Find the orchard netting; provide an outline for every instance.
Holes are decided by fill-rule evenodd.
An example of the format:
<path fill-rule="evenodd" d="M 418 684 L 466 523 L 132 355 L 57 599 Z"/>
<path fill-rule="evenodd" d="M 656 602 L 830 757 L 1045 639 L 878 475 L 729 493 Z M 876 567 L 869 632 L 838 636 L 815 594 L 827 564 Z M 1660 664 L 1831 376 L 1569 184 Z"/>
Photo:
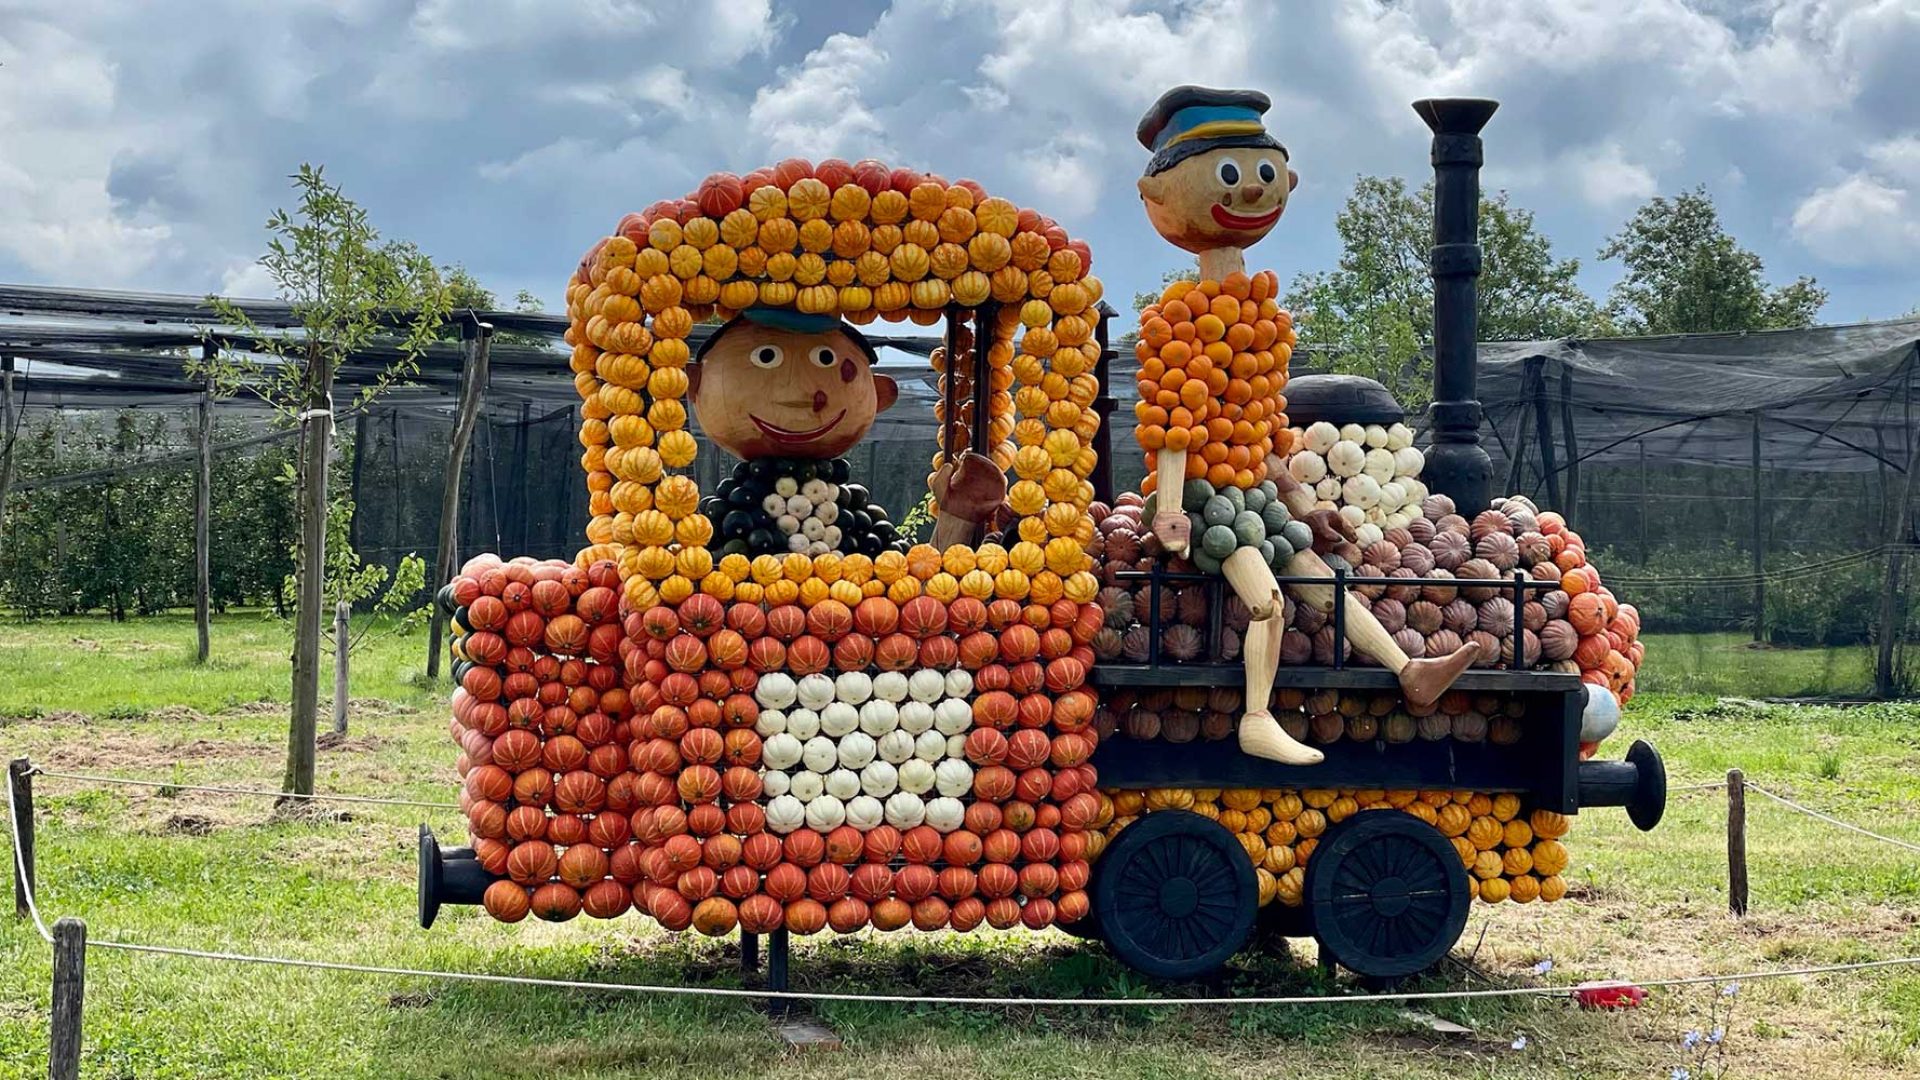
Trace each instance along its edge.
<path fill-rule="evenodd" d="M 1479 386 L 1496 491 L 1523 493 L 1568 517 L 1642 614 L 1654 657 L 1641 688 L 1758 697 L 1912 694 L 1919 672 L 1906 644 L 1920 636 L 1920 589 L 1915 588 L 1916 383 L 1920 383 L 1920 318 L 1880 323 L 1761 333 L 1481 344 Z M 186 373 L 211 320 L 198 299 L 0 287 L 0 355 L 11 369 L 14 470 L 0 534 L 0 607 L 17 615 L 72 613 L 142 614 L 193 604 L 194 481 L 200 384 Z M 558 317 L 483 312 L 498 328 L 477 422 L 461 472 L 459 558 L 481 551 L 572 556 L 587 516 L 577 405 Z M 443 479 L 461 383 L 461 353 L 453 332 L 406 382 L 363 404 L 356 398 L 392 357 L 380 350 L 343 366 L 336 396 L 334 496 L 351 504 L 347 538 L 366 562 L 390 566 L 412 553 L 432 562 L 437 543 Z M 292 562 L 291 419 L 243 392 L 213 401 L 212 564 L 214 608 L 284 608 Z M 924 360 L 941 330 L 882 339 L 882 369 L 901 382 L 901 399 L 849 455 L 857 480 L 902 523 L 925 496 L 940 385 Z M 1112 487 L 1136 488 L 1146 470 L 1132 438 L 1135 359 L 1123 344 L 1110 363 Z M 710 490 L 735 461 L 702 443 L 697 480 Z M 246 301 L 261 326 L 273 327 L 276 305 Z M 1306 374 L 1326 358 L 1303 350 L 1293 374 Z"/>

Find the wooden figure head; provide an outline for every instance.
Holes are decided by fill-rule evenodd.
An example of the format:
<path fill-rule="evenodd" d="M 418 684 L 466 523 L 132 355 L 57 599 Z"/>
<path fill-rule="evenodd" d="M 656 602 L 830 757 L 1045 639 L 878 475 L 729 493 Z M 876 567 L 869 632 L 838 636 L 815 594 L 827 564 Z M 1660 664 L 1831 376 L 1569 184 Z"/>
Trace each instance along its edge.
<path fill-rule="evenodd" d="M 1287 150 L 1266 131 L 1262 117 L 1270 106 L 1270 98 L 1257 91 L 1182 86 L 1164 93 L 1138 124 L 1137 137 L 1154 155 L 1138 185 L 1151 224 L 1166 240 L 1190 252 L 1249 247 L 1263 238 L 1278 221 L 1299 176 L 1289 167 Z"/>
<path fill-rule="evenodd" d="M 840 456 L 868 433 L 877 415 L 895 403 L 899 391 L 893 379 L 874 372 L 877 356 L 862 334 L 831 316 L 806 314 L 785 309 L 763 308 L 746 311 L 718 329 L 702 346 L 689 370 L 694 413 L 702 429 L 715 444 L 745 460 L 767 457 L 830 459 Z"/>

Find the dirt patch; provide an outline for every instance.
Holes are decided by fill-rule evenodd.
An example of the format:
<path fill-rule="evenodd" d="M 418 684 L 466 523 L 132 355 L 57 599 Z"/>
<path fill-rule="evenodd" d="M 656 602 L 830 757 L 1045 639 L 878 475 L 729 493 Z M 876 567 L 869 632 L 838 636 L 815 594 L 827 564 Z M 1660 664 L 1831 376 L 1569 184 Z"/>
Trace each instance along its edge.
<path fill-rule="evenodd" d="M 269 757 L 279 753 L 279 747 L 265 743 L 224 742 L 205 739 L 178 741 L 124 731 L 97 729 L 83 741 L 64 741 L 48 747 L 41 758 L 43 764 L 54 770 L 121 771 L 152 777 L 180 764 L 219 760 L 243 760 Z"/>
<path fill-rule="evenodd" d="M 204 722 L 208 719 L 206 715 L 190 707 L 179 705 L 169 705 L 156 708 L 145 714 L 148 721 L 172 724 L 195 723 Z"/>
<path fill-rule="evenodd" d="M 36 711 L 20 714 L 0 714 L 0 728 L 18 724 L 30 724 L 41 726 L 87 725 L 92 723 L 92 718 L 87 714 L 72 710 L 54 710 L 43 712 Z"/>
<path fill-rule="evenodd" d="M 213 819 L 205 814 L 195 813 L 174 813 L 167 818 L 162 826 L 164 832 L 198 837 L 210 835 L 216 830 L 217 826 Z"/>
<path fill-rule="evenodd" d="M 330 731 L 319 734 L 316 739 L 317 748 L 323 751 L 343 753 L 372 753 L 380 751 L 392 744 L 392 740 L 375 735 L 366 734 L 358 735 L 350 734 L 342 735 Z"/>
<path fill-rule="evenodd" d="M 88 652 L 99 652 L 103 646 L 97 640 L 80 637 L 72 637 L 69 642 L 70 646 Z"/>
<path fill-rule="evenodd" d="M 286 703 L 270 699 L 261 700 L 233 705 L 221 710 L 221 715 L 250 717 L 276 715 L 284 715 L 290 709 Z"/>

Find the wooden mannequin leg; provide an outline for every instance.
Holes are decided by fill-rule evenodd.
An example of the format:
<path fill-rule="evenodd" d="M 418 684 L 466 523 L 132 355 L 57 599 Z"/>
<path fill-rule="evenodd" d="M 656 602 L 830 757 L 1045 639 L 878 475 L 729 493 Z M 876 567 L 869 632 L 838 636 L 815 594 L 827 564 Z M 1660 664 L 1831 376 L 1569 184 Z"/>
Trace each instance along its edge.
<path fill-rule="evenodd" d="M 1184 555 L 1189 549 L 1191 525 L 1180 504 L 1185 481 L 1187 452 L 1164 449 L 1157 451 L 1156 464 L 1156 476 L 1157 510 L 1152 521 L 1148 523 L 1151 531 L 1171 554 Z"/>
<path fill-rule="evenodd" d="M 1374 616 L 1366 604 L 1350 591 L 1344 595 L 1346 635 L 1355 650 L 1394 672 L 1409 703 L 1423 707 L 1434 704 L 1472 664 L 1480 659 L 1480 647 L 1469 642 L 1448 656 L 1411 660 Z M 1309 551 L 1297 553 L 1285 568 L 1289 576 L 1333 577 L 1331 569 L 1317 554 Z M 1329 614 L 1333 609 L 1333 588 L 1321 585 L 1294 585 L 1289 588 L 1296 599 Z"/>
<path fill-rule="evenodd" d="M 1279 659 L 1285 612 L 1276 591 L 1270 598 L 1268 616 L 1250 623 L 1244 643 L 1246 708 L 1238 727 L 1238 742 L 1243 752 L 1256 757 L 1294 765 L 1311 765 L 1324 761 L 1324 754 L 1295 740 L 1284 732 L 1270 710 L 1272 688 Z"/>

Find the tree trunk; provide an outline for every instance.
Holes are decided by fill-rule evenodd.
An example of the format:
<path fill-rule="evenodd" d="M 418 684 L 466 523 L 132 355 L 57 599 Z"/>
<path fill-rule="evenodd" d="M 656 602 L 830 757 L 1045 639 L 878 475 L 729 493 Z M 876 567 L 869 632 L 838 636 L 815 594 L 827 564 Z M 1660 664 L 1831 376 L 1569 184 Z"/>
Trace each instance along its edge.
<path fill-rule="evenodd" d="M 489 346 L 493 328 L 490 324 L 468 321 L 464 328 L 465 359 L 460 398 L 444 474 L 435 576 L 427 585 L 435 591 L 452 578 L 457 568 L 457 561 L 462 469 L 488 380 Z M 441 664 L 441 648 L 447 617 L 437 603 L 432 605 L 427 673 L 430 678 L 438 678 Z"/>
<path fill-rule="evenodd" d="M 297 499 L 300 536 L 296 563 L 295 632 L 292 696 L 287 762 L 283 791 L 310 795 L 314 789 L 320 651 L 325 604 L 325 558 L 328 455 L 332 425 L 330 394 L 333 373 L 330 360 L 316 346 L 309 349 L 307 387 L 302 413 Z"/>

